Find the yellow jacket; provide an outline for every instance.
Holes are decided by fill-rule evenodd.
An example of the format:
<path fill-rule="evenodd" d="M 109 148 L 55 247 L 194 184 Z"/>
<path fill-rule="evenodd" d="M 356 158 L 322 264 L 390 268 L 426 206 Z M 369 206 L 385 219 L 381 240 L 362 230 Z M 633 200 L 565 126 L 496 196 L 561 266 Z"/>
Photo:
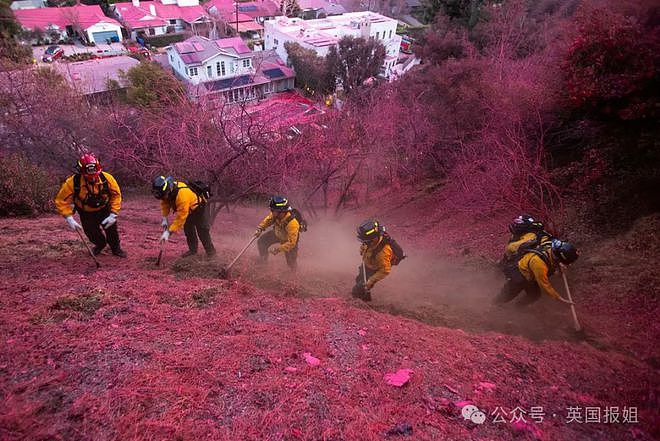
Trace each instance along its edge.
<path fill-rule="evenodd" d="M 391 272 L 393 252 L 390 244 L 385 244 L 377 253 L 376 251 L 383 239 L 382 237 L 375 245 L 371 246 L 364 244 L 361 246 L 360 251 L 365 267 L 376 272 L 367 280 L 367 287 L 370 288 L 377 282 L 388 276 Z"/>
<path fill-rule="evenodd" d="M 80 191 L 77 197 L 74 198 L 74 175 L 68 177 L 62 185 L 54 201 L 57 210 L 59 214 L 65 217 L 73 215 L 73 205 L 75 205 L 78 211 L 91 212 L 95 212 L 105 209 L 109 203 L 111 213 L 118 214 L 121 208 L 122 197 L 120 188 L 114 177 L 110 174 L 106 172 L 101 172 L 107 180 L 108 193 L 102 192 L 103 184 L 100 179 L 95 183 L 89 184 L 81 175 L 80 182 Z M 89 194 L 94 195 L 99 195 L 104 202 L 102 206 L 98 208 L 93 208 L 83 204 Z"/>
<path fill-rule="evenodd" d="M 520 246 L 526 243 L 538 240 L 539 242 L 535 246 L 540 246 L 544 245 L 550 241 L 550 237 L 547 233 L 543 232 L 536 233 L 532 232 L 524 233 L 518 240 L 510 240 L 506 246 L 505 251 L 505 258 L 509 258 L 517 254 Z"/>
<path fill-rule="evenodd" d="M 519 270 L 526 280 L 536 282 L 543 291 L 549 296 L 558 300 L 561 296 L 549 282 L 549 277 L 550 267 L 545 263 L 541 257 L 533 253 L 527 253 L 522 257 L 518 263 Z M 557 263 L 551 251 L 545 253 L 548 258 L 550 265 L 553 269 L 556 268 Z"/>
<path fill-rule="evenodd" d="M 175 218 L 168 229 L 171 233 L 175 232 L 182 228 L 186 221 L 189 214 L 206 201 L 194 192 L 183 182 L 174 182 L 174 186 L 176 190 L 176 196 L 173 202 L 167 198 L 161 200 L 161 208 L 162 214 L 165 218 L 171 211 L 175 214 Z"/>
<path fill-rule="evenodd" d="M 280 252 L 288 252 L 295 248 L 299 239 L 300 225 L 297 219 L 293 218 L 293 214 L 289 211 L 283 219 L 275 218 L 271 212 L 260 222 L 258 226 L 262 231 L 273 225 L 276 238 L 280 241 Z"/>

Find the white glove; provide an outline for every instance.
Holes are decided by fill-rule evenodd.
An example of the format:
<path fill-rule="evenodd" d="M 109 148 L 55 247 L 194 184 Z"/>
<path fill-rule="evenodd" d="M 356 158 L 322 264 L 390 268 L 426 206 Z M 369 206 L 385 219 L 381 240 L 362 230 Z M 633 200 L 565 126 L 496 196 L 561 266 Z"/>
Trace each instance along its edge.
<path fill-rule="evenodd" d="M 69 227 L 72 231 L 74 231 L 78 229 L 82 229 L 81 225 L 77 223 L 73 217 L 74 216 L 66 216 L 65 219 Z"/>
<path fill-rule="evenodd" d="M 163 229 L 167 229 L 169 225 L 167 216 L 162 218 L 161 226 Z"/>
<path fill-rule="evenodd" d="M 104 229 L 109 227 L 116 223 L 117 215 L 114 213 L 110 213 L 101 223 L 101 224 Z"/>
<path fill-rule="evenodd" d="M 165 242 L 169 240 L 170 234 L 169 230 L 165 230 L 162 234 L 160 240 L 162 242 L 166 241 Z"/>

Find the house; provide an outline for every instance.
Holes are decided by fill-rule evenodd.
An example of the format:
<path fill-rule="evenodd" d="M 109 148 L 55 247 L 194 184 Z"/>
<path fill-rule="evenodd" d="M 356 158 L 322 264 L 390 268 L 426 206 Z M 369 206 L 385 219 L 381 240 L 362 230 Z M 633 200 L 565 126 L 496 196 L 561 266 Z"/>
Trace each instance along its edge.
<path fill-rule="evenodd" d="M 31 9 L 46 8 L 46 0 L 17 0 L 12 2 L 11 3 L 10 7 L 13 11 L 21 9 Z"/>
<path fill-rule="evenodd" d="M 135 39 L 141 34 L 148 36 L 155 36 L 185 31 L 189 31 L 195 34 L 208 32 L 208 26 L 211 21 L 203 7 L 199 5 L 199 0 L 172 0 L 146 1 L 134 0 L 130 3 L 114 3 L 114 14 L 124 25 L 130 33 L 131 38 Z"/>
<path fill-rule="evenodd" d="M 34 9 L 21 9 L 14 11 L 17 20 L 25 30 L 44 32 L 52 42 L 64 40 L 77 35 L 84 40 L 93 43 L 104 43 L 108 41 L 122 41 L 121 25 L 115 20 L 105 16 L 98 5 L 91 6 L 79 4 L 74 6 L 57 8 L 53 7 Z"/>
<path fill-rule="evenodd" d="M 70 85 L 75 90 L 84 96 L 91 103 L 106 102 L 117 93 L 127 87 L 127 81 L 122 77 L 122 73 L 126 72 L 133 67 L 138 65 L 139 61 L 131 57 L 122 55 L 122 56 L 109 57 L 70 63 L 59 63 L 53 64 L 53 68 L 57 70 Z"/>
<path fill-rule="evenodd" d="M 204 4 L 209 14 L 226 22 L 228 26 L 242 34 L 247 34 L 253 37 L 258 34 L 259 39 L 263 38 L 263 24 L 265 20 L 280 15 L 279 7 L 271 0 L 239 2 L 231 0 L 211 0 Z"/>
<path fill-rule="evenodd" d="M 275 50 L 284 61 L 288 61 L 288 55 L 283 43 L 294 42 L 305 48 L 313 50 L 320 56 L 326 56 L 331 46 L 335 46 L 342 37 L 346 36 L 372 38 L 382 43 L 386 49 L 386 57 L 381 70 L 381 75 L 389 77 L 392 68 L 397 60 L 401 43 L 401 36 L 396 34 L 397 20 L 369 11 L 363 11 L 334 16 L 313 20 L 304 20 L 300 18 L 292 18 L 280 17 L 264 22 L 265 34 L 265 50 Z"/>
<path fill-rule="evenodd" d="M 292 89 L 295 76 L 293 70 L 285 66 L 275 53 L 253 53 L 239 37 L 211 40 L 205 37 L 195 36 L 167 48 L 168 61 L 175 74 L 185 82 L 192 98 L 197 99 L 203 97 L 213 100 L 220 99 L 227 102 L 244 101 L 263 97 L 271 93 Z"/>

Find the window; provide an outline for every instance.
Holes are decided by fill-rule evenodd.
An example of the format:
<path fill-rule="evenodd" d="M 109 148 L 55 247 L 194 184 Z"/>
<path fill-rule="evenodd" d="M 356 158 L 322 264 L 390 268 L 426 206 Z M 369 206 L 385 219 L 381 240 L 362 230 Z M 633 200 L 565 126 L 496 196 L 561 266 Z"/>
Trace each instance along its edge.
<path fill-rule="evenodd" d="M 192 67 L 190 68 L 189 69 L 189 74 L 192 78 L 192 76 L 197 76 L 198 74 L 198 68 L 196 67 Z"/>
<path fill-rule="evenodd" d="M 169 22 L 170 25 L 175 25 L 177 24 L 177 20 L 175 19 L 170 19 Z"/>
<path fill-rule="evenodd" d="M 273 40 L 273 42 L 274 46 L 278 46 L 279 42 L 275 37 Z"/>
<path fill-rule="evenodd" d="M 207 77 L 210 78 L 212 77 L 212 66 L 208 65 L 210 66 L 207 66 Z"/>
<path fill-rule="evenodd" d="M 243 61 L 242 59 L 242 64 L 244 68 L 249 68 L 250 66 L 250 59 L 244 59 Z"/>
<path fill-rule="evenodd" d="M 387 38 L 391 39 L 392 37 L 392 30 L 390 30 L 389 33 L 389 37 Z"/>
<path fill-rule="evenodd" d="M 222 76 L 225 76 L 226 74 L 225 63 L 223 60 L 220 64 L 221 66 L 221 70 Z"/>
<path fill-rule="evenodd" d="M 221 67 L 220 62 L 217 62 L 216 65 L 216 74 L 217 76 L 221 76 L 222 75 L 221 71 Z"/>
<path fill-rule="evenodd" d="M 380 39 L 379 38 L 379 32 L 376 32 L 376 40 Z"/>
<path fill-rule="evenodd" d="M 172 63 L 174 61 L 173 56 L 170 52 L 169 58 Z"/>

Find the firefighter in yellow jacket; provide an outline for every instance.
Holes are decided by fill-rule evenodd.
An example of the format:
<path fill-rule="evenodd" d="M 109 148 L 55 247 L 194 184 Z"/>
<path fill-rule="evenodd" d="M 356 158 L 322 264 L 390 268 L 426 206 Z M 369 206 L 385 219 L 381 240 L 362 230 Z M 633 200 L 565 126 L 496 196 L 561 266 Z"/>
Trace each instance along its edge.
<path fill-rule="evenodd" d="M 269 247 L 277 243 L 278 245 L 270 248 L 270 253 L 274 255 L 283 252 L 289 267 L 295 270 L 297 266 L 297 261 L 301 224 L 294 214 L 294 211 L 285 197 L 281 196 L 273 196 L 270 200 L 269 204 L 270 212 L 260 223 L 254 235 L 259 238 L 257 243 L 262 262 L 266 261 L 268 257 Z M 273 229 L 265 233 L 263 232 L 272 225 Z"/>
<path fill-rule="evenodd" d="M 183 227 L 189 249 L 180 257 L 187 257 L 197 254 L 198 246 L 198 236 L 209 258 L 217 254 L 210 235 L 210 210 L 206 199 L 196 193 L 184 182 L 175 181 L 172 177 L 157 176 L 152 183 L 152 194 L 161 201 L 162 223 L 163 232 L 160 241 L 164 242 L 168 241 L 171 234 L 177 232 Z M 173 222 L 169 225 L 168 216 L 172 211 L 175 215 Z"/>
<path fill-rule="evenodd" d="M 359 298 L 365 301 L 371 301 L 371 296 L 370 291 L 376 283 L 389 275 L 391 271 L 394 255 L 392 247 L 384 238 L 384 229 L 377 220 L 368 220 L 360 225 L 357 229 L 357 238 L 362 244 L 360 248 L 360 253 L 362 257 L 362 263 L 359 268 L 359 272 L 356 278 L 356 283 L 352 291 L 353 297 Z"/>
<path fill-rule="evenodd" d="M 113 254 L 122 258 L 128 256 L 121 248 L 116 221 L 121 207 L 122 198 L 120 188 L 114 177 L 109 173 L 102 171 L 99 161 L 91 154 L 83 154 L 77 164 L 78 173 L 67 178 L 61 187 L 54 201 L 59 214 L 65 217 L 66 222 L 71 230 L 82 229 L 88 238 L 95 245 L 92 251 L 94 255 L 100 254 L 105 246 L 109 244 Z M 73 219 L 74 210 L 78 212 L 82 226 Z"/>
<path fill-rule="evenodd" d="M 570 304 L 571 302 L 563 298 L 551 284 L 548 278 L 558 269 L 560 264 L 569 265 L 576 261 L 578 257 L 578 251 L 571 243 L 552 238 L 550 243 L 534 249 L 530 249 L 519 259 L 505 269 L 507 280 L 503 288 L 495 299 L 496 304 L 506 303 L 514 298 L 522 291 L 526 291 L 526 296 L 518 302 L 518 306 L 525 306 L 538 300 L 542 292 L 554 299 Z"/>

